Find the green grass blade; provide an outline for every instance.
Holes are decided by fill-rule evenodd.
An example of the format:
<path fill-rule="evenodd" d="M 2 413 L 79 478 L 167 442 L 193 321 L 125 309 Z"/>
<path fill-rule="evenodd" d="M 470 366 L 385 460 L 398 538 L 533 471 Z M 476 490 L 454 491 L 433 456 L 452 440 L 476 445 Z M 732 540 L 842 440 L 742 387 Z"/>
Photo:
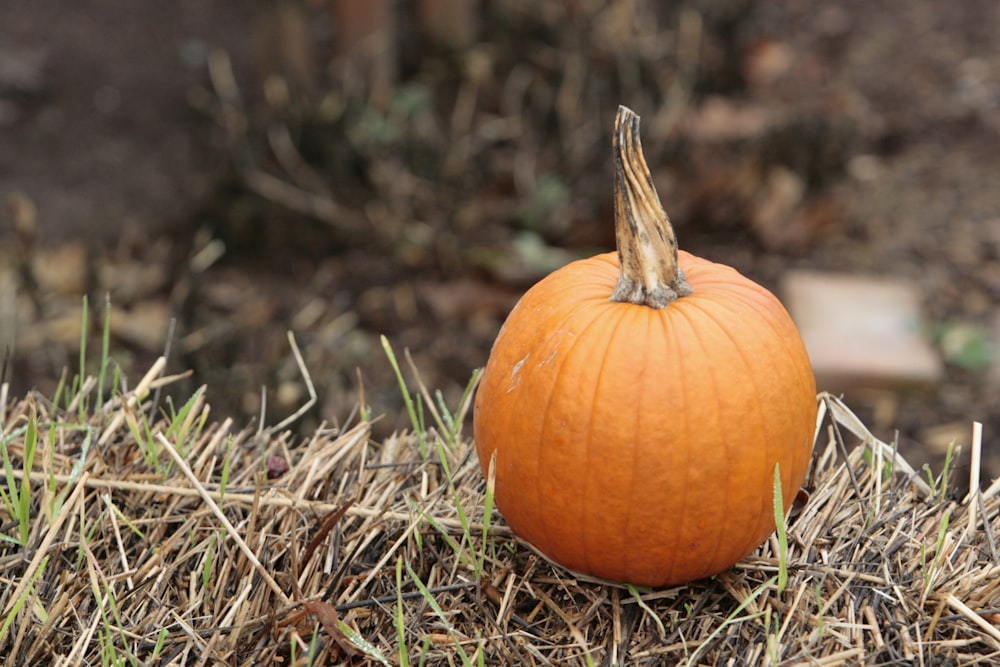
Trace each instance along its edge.
<path fill-rule="evenodd" d="M 384 657 L 378 649 L 349 625 L 340 620 L 336 621 L 340 629 L 355 646 L 369 657 L 385 667 L 392 667 L 390 662 Z"/>
<path fill-rule="evenodd" d="M 946 450 L 945 460 L 941 475 L 941 480 L 939 500 L 944 501 L 947 497 L 948 484 L 952 473 L 953 457 L 956 444 L 953 440 L 949 444 Z"/>
<path fill-rule="evenodd" d="M 714 640 L 723 630 L 734 622 L 738 622 L 736 617 L 753 601 L 760 597 L 764 590 L 776 582 L 777 577 L 771 577 L 751 592 L 727 617 L 705 640 L 700 643 L 698 647 L 688 658 L 684 663 L 687 666 L 697 664 L 696 660 L 700 655 L 703 650 L 707 650 Z M 747 620 L 761 616 L 764 612 L 758 612 L 747 617 L 741 620 Z"/>
<path fill-rule="evenodd" d="M 2 455 L 7 489 L 0 487 L 0 495 L 11 517 L 16 517 L 18 514 L 19 500 L 19 492 L 8 447 L 15 438 L 19 437 L 26 431 L 26 427 L 22 427 L 10 433 L 2 440 L 0 440 L 0 455 Z"/>
<path fill-rule="evenodd" d="M 490 460 L 487 475 L 482 524 L 481 547 L 480 561 L 484 570 L 487 557 L 486 551 L 487 547 L 490 543 L 489 536 L 489 528 L 491 524 L 494 506 L 497 452 L 494 450 Z M 495 551 L 491 549 L 490 557 L 495 556 Z"/>
<path fill-rule="evenodd" d="M 396 576 L 397 598 L 395 621 L 399 654 L 399 661 L 400 667 L 409 667 L 409 658 L 406 643 L 405 623 L 402 590 L 402 568 L 403 564 L 402 557 L 398 557 L 396 564 Z"/>
<path fill-rule="evenodd" d="M 425 637 L 421 644 L 421 650 L 420 657 L 418 663 L 418 667 L 425 667 L 429 655 L 431 642 L 430 637 Z"/>
<path fill-rule="evenodd" d="M 642 598 L 641 594 L 636 586 L 628 583 L 628 589 L 633 598 L 641 609 L 653 620 L 657 627 L 658 634 L 661 640 L 666 639 L 666 631 L 662 621 L 659 617 L 646 603 Z"/>
<path fill-rule="evenodd" d="M 171 416 L 170 423 L 167 428 L 165 434 L 169 438 L 173 439 L 180 451 L 184 452 L 183 446 L 187 439 L 188 434 L 187 421 L 191 411 L 200 399 L 206 390 L 206 386 L 202 385 L 194 392 L 177 412 Z"/>
<path fill-rule="evenodd" d="M 110 337 L 111 305 L 110 296 L 108 293 L 105 300 L 105 310 L 102 334 L 102 339 L 101 356 L 98 377 L 98 382 L 96 402 L 96 409 L 99 410 L 103 407 L 106 374 L 109 362 L 110 354 Z"/>
<path fill-rule="evenodd" d="M 465 509 L 453 479 L 450 465 L 447 459 L 448 451 L 444 442 L 439 438 L 435 438 L 435 442 L 442 468 L 448 483 L 449 490 L 451 493 L 458 518 L 463 530 L 463 537 L 465 544 L 472 545 L 472 538 L 470 526 Z M 478 560 L 474 553 L 469 556 L 465 556 L 464 551 L 458 550 L 456 553 L 461 559 L 464 555 L 466 560 L 470 560 L 477 578 L 481 576 L 484 563 Z M 429 516 L 425 515 L 439 531 L 443 530 Z M 451 544 L 458 545 L 455 541 L 445 534 L 445 538 Z M 457 545 L 455 549 L 461 549 Z"/>
<path fill-rule="evenodd" d="M 60 400 L 63 394 L 66 390 L 66 379 L 67 375 L 65 366 L 61 374 L 52 398 L 52 404 L 56 406 L 60 406 Z"/>
<path fill-rule="evenodd" d="M 22 593 L 14 603 L 7 615 L 2 626 L 0 626 L 0 644 L 2 644 L 8 633 L 12 624 L 26 602 L 33 593 L 35 584 L 44 572 L 49 561 L 49 556 L 45 556 L 41 561 L 29 584 L 24 588 Z"/>
<path fill-rule="evenodd" d="M 89 426 L 85 426 L 86 434 L 82 443 L 78 459 L 74 464 L 70 472 L 70 477 L 68 483 L 61 493 L 57 504 L 54 508 L 53 515 L 58 514 L 66 497 L 83 472 L 93 440 L 94 430 Z"/>
<path fill-rule="evenodd" d="M 777 588 L 780 595 L 787 585 L 788 578 L 787 563 L 787 553 L 788 547 L 784 507 L 779 464 L 776 462 L 774 470 L 774 488 L 773 499 L 774 515 L 778 541 L 779 570 Z"/>
<path fill-rule="evenodd" d="M 447 436 L 449 447 L 454 445 L 453 439 L 455 423 L 454 418 L 447 406 L 442 392 L 438 389 L 434 391 L 434 399 L 441 417 L 442 423 L 443 431 Z"/>
<path fill-rule="evenodd" d="M 400 368 L 398 361 L 386 336 L 382 335 L 380 338 L 383 349 L 396 376 L 412 426 L 417 437 L 419 449 L 422 457 L 426 459 L 427 455 L 425 438 L 426 440 L 425 432 L 421 427 L 423 419 L 418 419 L 416 408 L 409 390 Z"/>
<path fill-rule="evenodd" d="M 210 540 L 207 548 L 205 552 L 204 561 L 202 569 L 202 586 L 204 589 L 208 589 L 211 582 L 214 556 L 216 545 L 216 538 L 214 535 Z"/>
<path fill-rule="evenodd" d="M 935 547 L 935 555 L 929 565 L 925 570 L 924 575 L 925 586 L 924 597 L 928 596 L 934 585 L 934 580 L 943 563 L 945 557 L 944 548 L 945 542 L 950 521 L 951 509 L 945 511 L 940 525 L 938 530 Z M 924 554 L 923 559 L 927 558 Z"/>
<path fill-rule="evenodd" d="M 32 411 L 27 424 L 24 441 L 24 456 L 22 468 L 23 474 L 17 500 L 17 513 L 16 517 L 19 523 L 19 536 L 22 544 L 27 545 L 29 537 L 31 522 L 31 494 L 30 473 L 33 467 L 34 457 L 37 450 L 37 415 Z"/>
<path fill-rule="evenodd" d="M 454 539 L 449 533 L 436 519 L 414 503 L 411 503 L 412 508 L 416 511 L 437 530 L 448 545 L 454 552 L 459 559 L 476 569 L 476 559 L 467 554 L 459 542 Z"/>
<path fill-rule="evenodd" d="M 227 446 L 222 469 L 220 481 L 220 494 L 219 503 L 221 507 L 224 500 L 228 484 L 232 461 L 233 438 L 230 434 L 227 439 Z"/>
<path fill-rule="evenodd" d="M 79 363 L 79 372 L 78 376 L 74 382 L 74 395 L 79 392 L 86 377 L 86 359 L 89 319 L 89 303 L 87 295 L 84 295 L 82 301 L 81 327 L 80 340 Z M 85 420 L 87 410 L 82 396 L 78 404 L 78 412 L 81 422 Z"/>
<path fill-rule="evenodd" d="M 454 628 L 447 616 L 428 588 L 423 583 L 407 562 L 406 567 L 408 575 L 420 592 L 424 599 L 444 625 L 457 649 L 463 665 L 467 667 L 472 667 L 472 661 L 456 637 Z"/>
<path fill-rule="evenodd" d="M 320 629 L 321 625 L 317 623 L 310 639 L 308 651 L 308 659 L 305 667 L 312 667 L 321 648 L 320 639 Z"/>
<path fill-rule="evenodd" d="M 161 628 L 157 636 L 157 640 L 154 646 L 151 656 L 153 664 L 156 664 L 165 645 L 166 640 L 169 635 L 169 632 L 167 628 Z"/>
<path fill-rule="evenodd" d="M 483 369 L 479 368 L 473 371 L 469 381 L 464 389 L 459 403 L 458 416 L 462 416 L 463 407 L 469 404 L 473 392 L 478 385 L 482 375 Z M 457 419 L 453 421 L 453 431 L 450 433 L 453 446 L 457 439 L 463 426 L 463 422 Z"/>

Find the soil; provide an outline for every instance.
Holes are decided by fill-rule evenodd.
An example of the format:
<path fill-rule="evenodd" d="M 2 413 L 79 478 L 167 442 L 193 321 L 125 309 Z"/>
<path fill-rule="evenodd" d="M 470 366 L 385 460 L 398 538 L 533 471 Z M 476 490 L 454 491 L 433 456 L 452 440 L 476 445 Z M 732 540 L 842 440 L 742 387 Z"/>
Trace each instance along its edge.
<path fill-rule="evenodd" d="M 505 313 L 528 284 L 570 258 L 611 249 L 609 130 L 617 103 L 626 102 L 643 116 L 646 155 L 683 246 L 776 288 L 785 269 L 797 267 L 902 276 L 918 283 L 929 328 L 948 364 L 946 381 L 925 391 L 856 390 L 845 398 L 882 437 L 895 437 L 914 462 L 939 464 L 948 441 L 968 441 L 971 419 L 985 422 L 988 471 L 1000 475 L 1000 416 L 987 348 L 1000 297 L 1000 194 L 992 175 L 1000 172 L 1000 55 L 994 37 L 1000 6 L 984 0 L 949 5 L 923 0 L 888 7 L 875 3 L 701 1 L 653 8 L 645 3 L 482 2 L 479 42 L 455 52 L 420 34 L 402 34 L 392 99 L 379 99 L 336 53 L 336 27 L 321 7 L 302 9 L 316 69 L 262 81 L 261 43 L 274 32 L 261 21 L 264 3 L 221 1 L 15 0 L 0 27 L 0 192 L 11 199 L 0 252 L 7 268 L 0 290 L 0 340 L 15 350 L 7 372 L 17 392 L 35 386 L 50 396 L 62 371 L 76 372 L 82 293 L 90 294 L 91 369 L 108 297 L 112 306 L 112 349 L 134 382 L 168 344 L 171 372 L 193 371 L 188 389 L 206 383 L 216 412 L 249 424 L 260 411 L 272 423 L 293 411 L 306 396 L 285 333 L 294 330 L 321 402 L 300 425 L 345 421 L 360 403 L 381 414 L 383 434 L 409 424 L 379 337 L 385 333 L 399 357 L 407 348 L 428 387 L 441 387 L 444 403 L 456 405 L 473 368 L 482 366 Z"/>

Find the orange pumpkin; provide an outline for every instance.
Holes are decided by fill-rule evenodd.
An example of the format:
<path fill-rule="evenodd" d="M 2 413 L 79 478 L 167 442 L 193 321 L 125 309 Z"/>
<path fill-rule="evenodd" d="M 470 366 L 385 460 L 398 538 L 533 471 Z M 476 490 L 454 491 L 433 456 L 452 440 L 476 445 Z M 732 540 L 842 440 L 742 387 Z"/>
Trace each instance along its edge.
<path fill-rule="evenodd" d="M 637 116 L 623 107 L 619 109 L 614 137 L 617 253 L 610 253 L 571 263 L 534 285 L 510 313 L 493 347 L 475 400 L 474 437 L 484 474 L 495 454 L 495 503 L 513 531 L 552 560 L 568 568 L 595 577 L 650 586 L 685 583 L 726 570 L 758 546 L 775 529 L 773 505 L 774 471 L 778 463 L 786 511 L 807 474 L 817 413 L 814 376 L 801 337 L 787 312 L 772 294 L 732 269 L 677 250 L 674 234 L 654 188 L 639 143 Z"/>

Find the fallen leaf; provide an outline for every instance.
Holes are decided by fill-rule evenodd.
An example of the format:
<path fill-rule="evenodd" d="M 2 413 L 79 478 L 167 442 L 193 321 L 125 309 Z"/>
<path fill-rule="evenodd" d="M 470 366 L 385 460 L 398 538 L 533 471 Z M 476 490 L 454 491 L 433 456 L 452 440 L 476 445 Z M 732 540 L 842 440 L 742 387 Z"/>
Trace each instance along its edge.
<path fill-rule="evenodd" d="M 342 506 L 328 514 L 322 521 L 319 528 L 307 546 L 302 558 L 302 565 L 306 565 L 311 559 L 315 551 L 323 540 L 332 529 L 346 513 L 353 503 L 353 500 L 350 500 Z"/>
<path fill-rule="evenodd" d="M 338 615 L 336 609 L 332 604 L 322 601 L 305 601 L 302 606 L 321 624 L 328 634 L 337 644 L 345 655 L 352 657 L 361 655 L 340 629 Z"/>
<path fill-rule="evenodd" d="M 800 488 L 796 494 L 789 512 L 789 516 L 793 518 L 799 515 L 804 509 L 808 503 L 810 498 L 810 493 L 804 488 Z"/>

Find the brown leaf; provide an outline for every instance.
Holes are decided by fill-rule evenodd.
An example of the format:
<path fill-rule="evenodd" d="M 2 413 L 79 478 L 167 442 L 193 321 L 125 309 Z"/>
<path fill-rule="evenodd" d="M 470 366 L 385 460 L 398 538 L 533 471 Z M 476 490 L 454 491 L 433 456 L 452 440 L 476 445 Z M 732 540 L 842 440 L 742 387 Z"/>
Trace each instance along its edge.
<path fill-rule="evenodd" d="M 810 498 L 810 493 L 804 488 L 800 488 L 797 493 L 791 507 L 789 514 L 790 517 L 796 517 L 802 512 L 808 503 Z"/>
<path fill-rule="evenodd" d="M 323 520 L 317 532 L 309 542 L 303 555 L 302 565 L 306 565 L 319 545 L 333 527 L 337 524 L 354 502 L 353 500 L 348 500 L 344 505 L 328 514 Z"/>
<path fill-rule="evenodd" d="M 502 603 L 502 596 L 497 588 L 493 584 L 491 580 L 484 574 L 479 581 L 485 597 L 499 607 Z"/>
<path fill-rule="evenodd" d="M 338 645 L 344 654 L 352 657 L 361 655 L 339 627 L 338 616 L 335 606 L 327 602 L 321 601 L 305 601 L 302 606 L 323 626 L 327 633 Z"/>

